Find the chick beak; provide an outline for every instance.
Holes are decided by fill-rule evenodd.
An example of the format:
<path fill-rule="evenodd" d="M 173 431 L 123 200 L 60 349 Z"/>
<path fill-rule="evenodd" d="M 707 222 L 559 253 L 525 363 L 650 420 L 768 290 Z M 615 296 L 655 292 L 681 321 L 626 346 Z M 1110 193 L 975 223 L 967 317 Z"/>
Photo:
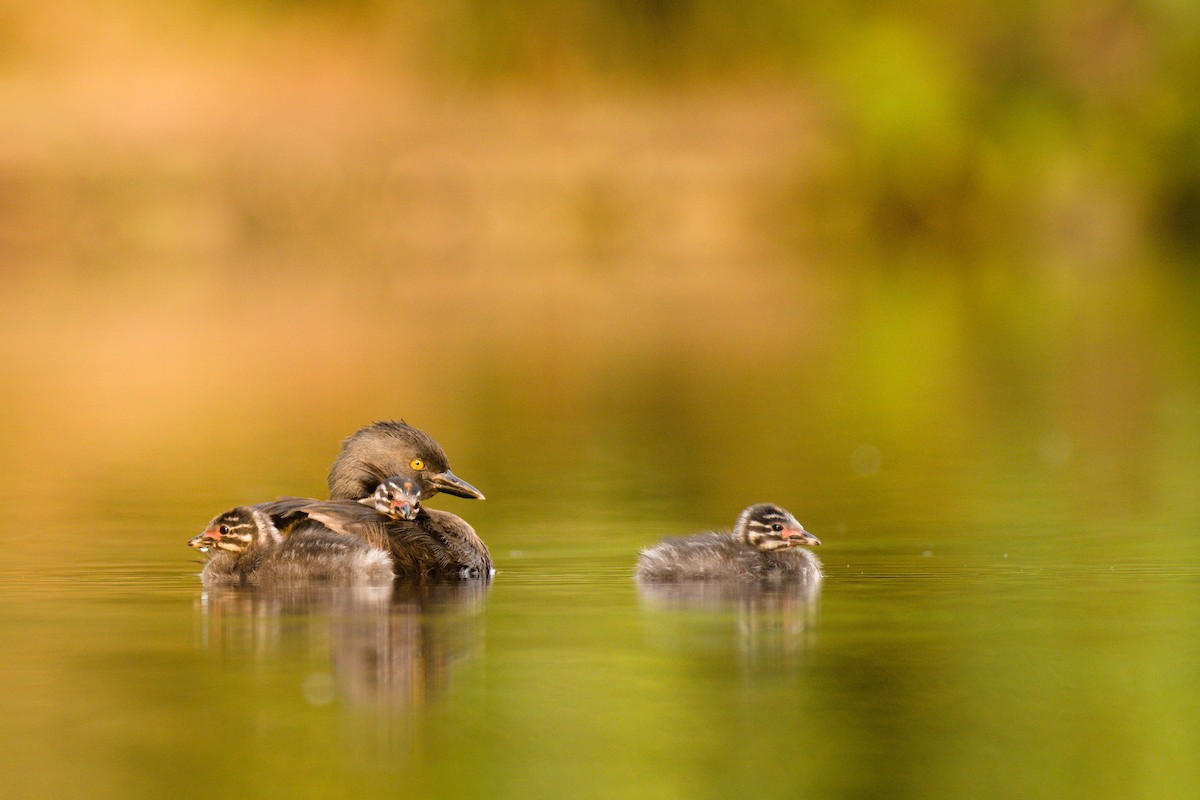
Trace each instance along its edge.
<path fill-rule="evenodd" d="M 470 499 L 485 499 L 484 494 L 474 487 L 456 476 L 449 469 L 431 476 L 427 480 L 429 485 L 440 491 L 457 496 Z"/>
<path fill-rule="evenodd" d="M 418 504 L 405 500 L 391 502 L 391 507 L 393 514 L 407 520 L 412 520 L 416 518 L 419 507 Z"/>
<path fill-rule="evenodd" d="M 821 543 L 817 537 L 802 528 L 797 529 L 785 529 L 781 535 L 783 539 L 790 546 L 819 546 Z"/>
<path fill-rule="evenodd" d="M 213 544 L 213 539 L 208 537 L 206 533 L 202 533 L 191 538 L 188 542 L 188 546 L 202 551 L 203 552 L 208 550 Z"/>

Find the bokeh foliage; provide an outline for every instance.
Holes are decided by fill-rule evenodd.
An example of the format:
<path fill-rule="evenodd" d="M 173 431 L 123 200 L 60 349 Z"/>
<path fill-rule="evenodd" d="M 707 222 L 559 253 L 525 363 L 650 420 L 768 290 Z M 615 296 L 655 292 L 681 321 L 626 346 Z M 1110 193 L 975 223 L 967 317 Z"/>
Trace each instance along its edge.
<path fill-rule="evenodd" d="M 720 218 L 735 236 L 766 236 L 800 265 L 849 249 L 877 254 L 901 247 L 957 255 L 984 247 L 997 255 L 1090 264 L 1127 261 L 1146 249 L 1194 242 L 1200 203 L 1200 11 L 1178 2 L 916 3 L 763 2 L 733 5 L 706 0 L 619 2 L 325 2 L 321 0 L 195 1 L 171 7 L 126 0 L 90 10 L 52 3 L 33 11 L 18 3 L 6 4 L 1 67 L 13 88 L 0 96 L 11 122 L 0 131 L 16 156 L 0 164 L 9 204 L 0 212 L 0 230 L 30 226 L 18 207 L 62 181 L 54 211 L 73 213 L 72 200 L 88 205 L 79 235 L 106 235 L 105 207 L 177 205 L 182 214 L 238 218 L 232 229 L 200 230 L 194 236 L 228 235 L 237 250 L 249 248 L 279 225 L 311 229 L 314 200 L 339 197 L 316 221 L 331 228 L 359 224 L 361 209 L 393 194 L 455 195 L 454 175 L 441 174 L 436 185 L 407 185 L 385 166 L 450 129 L 475 132 L 462 148 L 519 169 L 530 134 L 581 115 L 594 115 L 589 136 L 563 140 L 559 170 L 581 163 L 584 174 L 565 177 L 581 194 L 557 198 L 547 212 L 579 229 L 580 248 L 629 244 L 642 257 L 651 234 L 632 225 L 656 199 L 607 176 L 594 157 L 650 108 L 672 122 L 622 144 L 623 156 L 654 158 L 687 146 L 689 132 L 714 132 L 699 150 L 719 160 L 725 147 L 752 136 L 769 166 L 730 179 L 753 187 L 735 215 Z M 442 219 L 423 219 L 429 240 L 453 247 L 453 227 Z M 123 233 L 147 248 L 159 245 L 151 220 Z M 262 207 L 261 187 L 296 199 L 292 207 Z M 334 151 L 303 164 L 305 139 Z M 556 220 L 544 219 L 528 235 L 549 240 Z M 545 191 L 527 170 L 518 188 Z"/>

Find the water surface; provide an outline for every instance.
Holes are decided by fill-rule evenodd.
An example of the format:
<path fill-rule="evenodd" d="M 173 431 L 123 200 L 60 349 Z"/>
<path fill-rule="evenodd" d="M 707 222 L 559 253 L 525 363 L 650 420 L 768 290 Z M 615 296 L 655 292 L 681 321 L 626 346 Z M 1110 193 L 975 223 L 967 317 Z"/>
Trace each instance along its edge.
<path fill-rule="evenodd" d="M 6 428 L 4 519 L 0 521 L 1 765 L 10 797 L 476 797 L 1185 797 L 1200 778 L 1200 570 L 1199 566 L 1200 346 L 1189 322 L 1192 281 L 1168 277 L 1120 305 L 1118 289 L 1072 294 L 1040 286 L 997 295 L 955 280 L 885 280 L 825 309 L 822 334 L 743 339 L 732 321 L 710 334 L 612 351 L 613 340 L 574 333 L 590 345 L 565 356 L 552 341 L 478 336 L 451 367 L 429 363 L 433 387 L 378 376 L 367 361 L 344 368 L 357 396 L 292 404 L 277 385 L 248 400 L 213 392 L 210 405 L 160 413 L 161 396 L 127 395 L 123 412 L 93 401 L 73 408 L 15 387 Z M 430 504 L 467 517 L 490 545 L 498 570 L 493 583 L 361 590 L 205 591 L 187 538 L 224 507 L 289 493 L 318 494 L 339 438 L 376 416 L 407 416 L 443 441 L 456 472 L 488 493 L 485 503 L 438 496 Z M 629 576 L 638 549 L 665 536 L 730 525 L 743 506 L 768 499 L 785 505 L 822 539 L 827 578 L 815 593 L 723 587 L 639 590 Z"/>

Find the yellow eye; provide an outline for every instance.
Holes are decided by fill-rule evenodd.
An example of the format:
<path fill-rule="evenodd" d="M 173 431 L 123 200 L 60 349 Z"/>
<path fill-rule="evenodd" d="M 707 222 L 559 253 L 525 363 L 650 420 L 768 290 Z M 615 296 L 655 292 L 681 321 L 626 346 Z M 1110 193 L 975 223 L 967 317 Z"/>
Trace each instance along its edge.
<path fill-rule="evenodd" d="M 410 463 L 410 467 L 415 470 L 423 470 L 425 465 L 423 459 L 415 458 Z"/>

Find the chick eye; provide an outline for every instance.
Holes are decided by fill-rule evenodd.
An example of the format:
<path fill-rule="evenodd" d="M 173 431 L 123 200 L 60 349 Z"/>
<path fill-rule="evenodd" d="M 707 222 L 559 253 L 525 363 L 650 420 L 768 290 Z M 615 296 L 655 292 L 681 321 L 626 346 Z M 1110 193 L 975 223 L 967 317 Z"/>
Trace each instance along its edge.
<path fill-rule="evenodd" d="M 771 526 L 773 531 L 778 532 L 783 530 L 782 524 L 776 523 Z"/>
<path fill-rule="evenodd" d="M 410 463 L 410 467 L 415 470 L 423 470 L 425 465 L 423 460 L 419 458 L 415 458 Z"/>
<path fill-rule="evenodd" d="M 228 534 L 230 529 L 228 525 L 220 525 L 218 529 L 219 533 L 223 535 Z"/>

